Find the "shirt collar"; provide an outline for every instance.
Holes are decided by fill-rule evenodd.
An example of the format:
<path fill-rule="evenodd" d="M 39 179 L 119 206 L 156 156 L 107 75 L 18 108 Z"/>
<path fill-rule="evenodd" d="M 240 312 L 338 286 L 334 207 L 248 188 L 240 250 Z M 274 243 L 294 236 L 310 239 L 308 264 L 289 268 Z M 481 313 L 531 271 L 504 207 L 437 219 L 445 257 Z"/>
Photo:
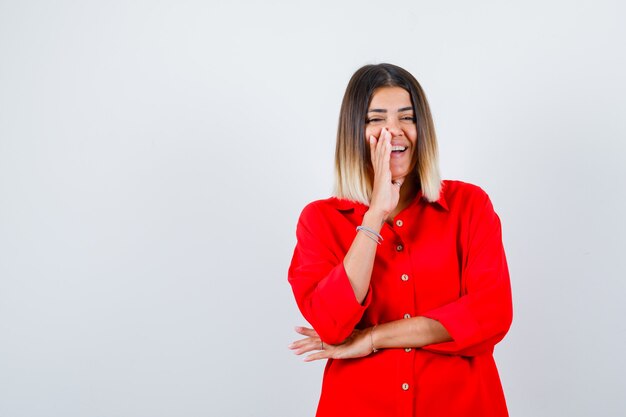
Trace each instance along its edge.
<path fill-rule="evenodd" d="M 443 209 L 446 211 L 450 211 L 445 196 L 444 190 L 445 186 L 445 181 L 441 186 L 440 190 L 439 197 L 435 202 L 429 204 L 434 204 L 438 205 Z M 426 203 L 428 203 L 426 199 L 423 198 L 423 195 L 421 190 L 420 190 L 416 198 L 418 198 Z"/>
<path fill-rule="evenodd" d="M 337 210 L 342 211 L 353 211 L 358 214 L 363 215 L 368 210 L 368 206 L 362 203 L 350 200 L 342 199 L 336 198 L 338 197 L 333 197 L 332 200 Z M 420 203 L 437 205 L 446 211 L 450 211 L 443 191 L 443 185 L 440 192 L 439 199 L 434 202 L 430 203 L 424 198 L 421 189 L 415 197 L 415 201 L 419 201 Z"/>

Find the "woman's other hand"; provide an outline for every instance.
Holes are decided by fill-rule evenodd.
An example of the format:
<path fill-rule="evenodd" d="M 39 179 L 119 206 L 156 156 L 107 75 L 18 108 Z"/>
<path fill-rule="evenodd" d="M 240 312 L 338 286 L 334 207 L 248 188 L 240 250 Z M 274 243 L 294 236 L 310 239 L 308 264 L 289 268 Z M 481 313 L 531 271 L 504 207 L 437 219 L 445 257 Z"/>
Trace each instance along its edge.
<path fill-rule="evenodd" d="M 295 327 L 297 333 L 306 336 L 306 338 L 293 342 L 288 346 L 295 354 L 300 355 L 313 351 L 318 351 L 307 356 L 304 360 L 308 362 L 323 359 L 345 359 L 365 357 L 372 353 L 372 347 L 370 337 L 370 329 L 362 330 L 355 329 L 349 337 L 345 341 L 340 344 L 336 345 L 323 344 L 320 338 L 315 330 L 307 327 Z"/>
<path fill-rule="evenodd" d="M 395 209 L 399 202 L 400 190 L 404 178 L 398 178 L 392 182 L 392 174 L 390 168 L 390 160 L 392 148 L 391 142 L 392 136 L 390 132 L 385 128 L 383 128 L 378 139 L 373 136 L 369 137 L 370 152 L 372 164 L 374 171 L 374 178 L 372 194 L 370 205 L 370 210 L 379 213 L 386 219 L 393 210 Z"/>

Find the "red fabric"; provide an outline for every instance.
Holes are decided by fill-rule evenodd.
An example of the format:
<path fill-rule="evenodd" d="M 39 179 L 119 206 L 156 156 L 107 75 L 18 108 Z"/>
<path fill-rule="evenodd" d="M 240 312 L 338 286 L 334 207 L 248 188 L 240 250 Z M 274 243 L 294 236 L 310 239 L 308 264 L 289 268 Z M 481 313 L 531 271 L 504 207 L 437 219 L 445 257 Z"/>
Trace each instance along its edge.
<path fill-rule="evenodd" d="M 386 223 L 381 231 L 384 241 L 378 248 L 368 294 L 362 306 L 356 299 L 342 262 L 356 234 L 355 227 L 361 223 L 367 207 L 361 204 L 334 198 L 313 202 L 304 208 L 297 225 L 297 242 L 289 272 L 289 281 L 302 314 L 315 329 L 325 343 L 335 344 L 344 340 L 354 329 L 401 319 L 407 314 L 432 318 L 442 323 L 454 340 L 450 342 L 430 345 L 419 349 L 384 349 L 362 359 L 328 360 L 325 370 L 317 417 L 394 416 L 447 417 L 464 416 L 499 417 L 508 415 L 503 392 L 492 353 L 494 346 L 508 331 L 512 318 L 512 308 L 509 275 L 502 243 L 500 222 L 486 193 L 476 186 L 458 181 L 444 181 L 441 197 L 436 203 L 429 203 L 418 195 L 411 205 L 396 216 L 393 226 Z"/>

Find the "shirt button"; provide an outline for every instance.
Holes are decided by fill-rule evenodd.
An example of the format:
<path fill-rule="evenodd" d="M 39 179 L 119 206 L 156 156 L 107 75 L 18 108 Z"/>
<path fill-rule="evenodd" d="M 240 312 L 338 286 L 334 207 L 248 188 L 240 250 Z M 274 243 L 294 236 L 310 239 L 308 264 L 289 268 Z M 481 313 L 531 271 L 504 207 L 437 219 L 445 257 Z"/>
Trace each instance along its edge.
<path fill-rule="evenodd" d="M 399 219 L 396 221 L 396 225 L 399 227 L 402 227 L 403 225 L 403 221 Z"/>
<path fill-rule="evenodd" d="M 408 281 L 409 277 L 407 274 L 403 274 L 401 277 L 402 281 Z"/>
<path fill-rule="evenodd" d="M 409 388 L 409 384 L 407 383 L 403 383 L 402 385 L 402 389 L 405 391 L 407 391 Z"/>
<path fill-rule="evenodd" d="M 399 252 L 403 250 L 403 245 L 397 245 L 396 248 L 397 251 Z"/>
<path fill-rule="evenodd" d="M 404 315 L 405 320 L 406 319 L 411 318 L 411 315 L 407 313 L 405 314 Z"/>
<path fill-rule="evenodd" d="M 410 348 L 405 348 L 405 352 L 411 352 L 412 349 Z"/>

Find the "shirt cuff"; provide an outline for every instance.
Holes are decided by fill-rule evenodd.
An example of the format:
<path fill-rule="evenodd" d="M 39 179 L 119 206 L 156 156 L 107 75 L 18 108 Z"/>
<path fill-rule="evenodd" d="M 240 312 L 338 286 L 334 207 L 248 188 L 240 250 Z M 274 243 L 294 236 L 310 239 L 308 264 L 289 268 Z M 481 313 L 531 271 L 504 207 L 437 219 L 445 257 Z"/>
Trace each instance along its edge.
<path fill-rule="evenodd" d="M 463 298 L 454 302 L 426 312 L 422 316 L 438 321 L 444 326 L 453 340 L 452 341 L 429 345 L 424 347 L 430 351 L 453 354 L 457 353 L 466 348 L 482 341 L 482 334 L 480 325 L 471 313 Z"/>
<path fill-rule="evenodd" d="M 326 278 L 319 283 L 317 289 L 325 311 L 332 312 L 331 316 L 333 321 L 332 326 L 336 329 L 332 332 L 319 332 L 325 342 L 335 344 L 343 342 L 352 332 L 361 319 L 363 314 L 372 301 L 372 289 L 370 284 L 366 297 L 361 304 L 357 299 L 342 262 L 330 271 Z"/>

